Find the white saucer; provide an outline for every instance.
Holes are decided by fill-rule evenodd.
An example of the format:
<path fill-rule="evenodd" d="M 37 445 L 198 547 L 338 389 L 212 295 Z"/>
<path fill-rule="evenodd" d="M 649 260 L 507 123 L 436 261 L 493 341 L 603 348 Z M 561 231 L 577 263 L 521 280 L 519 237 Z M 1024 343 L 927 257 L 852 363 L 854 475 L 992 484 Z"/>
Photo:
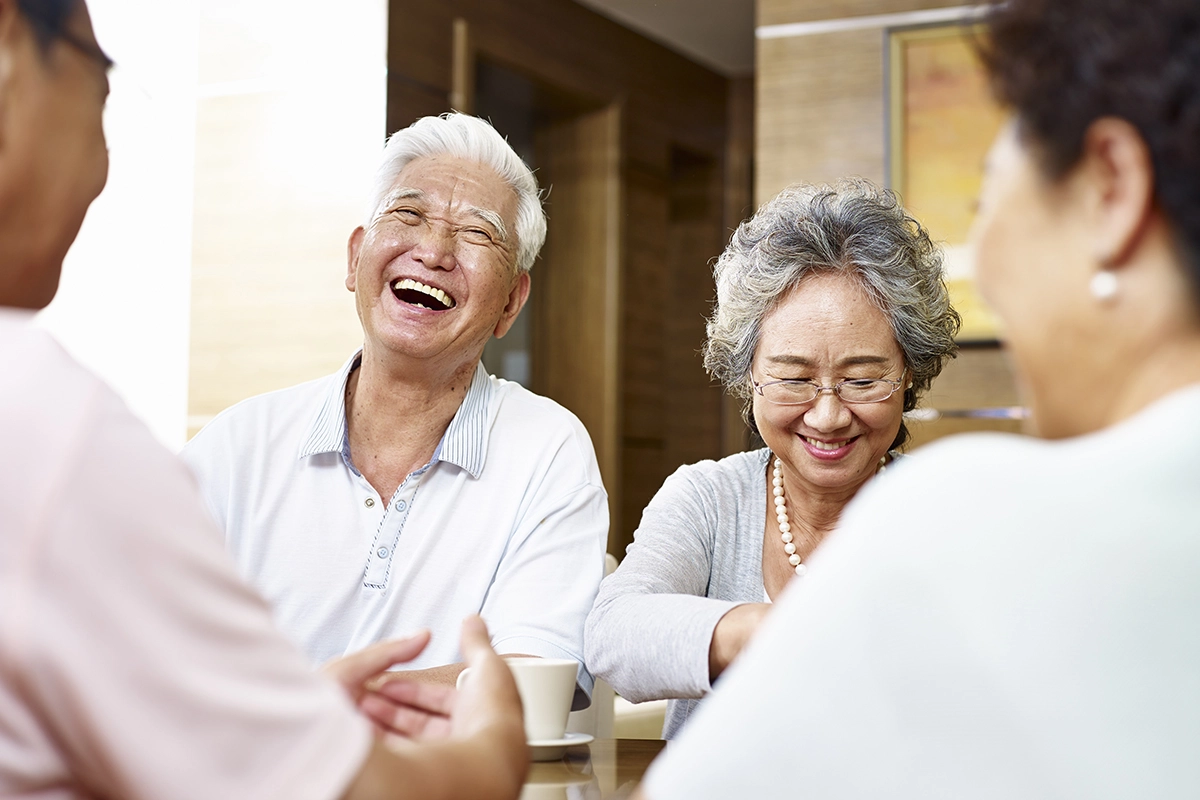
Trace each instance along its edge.
<path fill-rule="evenodd" d="M 551 740 L 536 740 L 527 742 L 531 749 L 531 761 L 552 761 L 562 758 L 567 747 L 588 744 L 594 740 L 594 736 L 585 733 L 567 732 L 563 739 Z"/>

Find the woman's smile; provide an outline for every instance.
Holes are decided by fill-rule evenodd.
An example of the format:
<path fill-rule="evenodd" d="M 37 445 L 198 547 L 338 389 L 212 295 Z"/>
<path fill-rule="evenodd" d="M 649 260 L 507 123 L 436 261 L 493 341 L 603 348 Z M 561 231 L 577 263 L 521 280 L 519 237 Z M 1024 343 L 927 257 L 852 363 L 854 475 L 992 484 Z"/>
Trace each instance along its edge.
<path fill-rule="evenodd" d="M 836 461 L 848 455 L 854 445 L 858 441 L 859 436 L 834 440 L 821 439 L 800 435 L 809 453 L 814 457 L 824 461 Z"/>

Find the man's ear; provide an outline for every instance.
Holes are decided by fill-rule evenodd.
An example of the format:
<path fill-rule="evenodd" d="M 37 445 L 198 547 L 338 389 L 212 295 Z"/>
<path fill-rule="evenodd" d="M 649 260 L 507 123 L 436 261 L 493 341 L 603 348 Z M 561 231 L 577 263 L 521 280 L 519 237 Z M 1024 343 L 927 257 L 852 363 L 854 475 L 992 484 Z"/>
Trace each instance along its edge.
<path fill-rule="evenodd" d="M 1088 228 L 1095 249 L 1093 256 L 1108 269 L 1119 269 L 1137 248 L 1153 214 L 1154 192 L 1154 170 L 1149 150 L 1139 131 L 1126 120 L 1107 117 L 1094 121 L 1085 132 L 1077 175 L 1082 189 L 1087 194 Z"/>
<path fill-rule="evenodd" d="M 359 226 L 351 234 L 348 242 L 347 253 L 347 274 L 345 282 L 346 288 L 351 292 L 355 292 L 358 261 L 361 247 L 365 234 L 364 226 Z"/>
<path fill-rule="evenodd" d="M 527 300 L 530 292 L 531 282 L 529 273 L 521 272 L 510 292 L 506 306 L 494 330 L 495 338 L 501 338 L 509 331 Z"/>

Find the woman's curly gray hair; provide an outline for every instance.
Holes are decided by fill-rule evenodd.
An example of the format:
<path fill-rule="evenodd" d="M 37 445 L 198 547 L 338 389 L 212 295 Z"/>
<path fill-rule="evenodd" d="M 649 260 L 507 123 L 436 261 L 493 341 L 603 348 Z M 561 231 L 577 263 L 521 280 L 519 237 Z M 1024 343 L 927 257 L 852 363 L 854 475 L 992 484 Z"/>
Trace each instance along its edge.
<path fill-rule="evenodd" d="M 904 411 L 910 411 L 957 350 L 955 339 L 962 320 L 951 306 L 943 276 L 941 252 L 923 227 L 905 211 L 894 193 L 858 178 L 825 186 L 797 185 L 784 190 L 740 225 L 714 267 L 717 290 L 716 306 L 708 321 L 704 357 L 705 368 L 733 395 L 745 399 L 744 417 L 753 428 L 751 370 L 763 319 L 808 275 L 819 272 L 835 272 L 856 278 L 889 320 L 913 383 L 904 393 Z M 910 437 L 903 422 L 891 448 L 900 448 Z"/>

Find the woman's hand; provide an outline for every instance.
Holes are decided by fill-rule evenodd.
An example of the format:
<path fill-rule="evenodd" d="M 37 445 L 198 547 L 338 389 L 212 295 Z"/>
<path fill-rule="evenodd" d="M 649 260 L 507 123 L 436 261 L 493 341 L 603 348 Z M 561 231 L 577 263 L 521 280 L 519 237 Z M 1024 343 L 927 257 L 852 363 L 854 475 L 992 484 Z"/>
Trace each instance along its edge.
<path fill-rule="evenodd" d="M 419 734 L 425 726 L 445 714 L 440 710 L 447 701 L 443 698 L 407 696 L 396 690 L 384 695 L 372 688 L 385 676 L 388 669 L 396 664 L 410 661 L 422 652 L 429 642 L 431 634 L 426 630 L 405 638 L 382 642 L 330 662 L 323 667 L 322 671 L 341 685 L 359 708 L 375 725 L 379 732 L 409 736 Z"/>
<path fill-rule="evenodd" d="M 521 700 L 511 673 L 506 663 L 491 647 L 487 629 L 482 619 L 477 616 L 469 616 L 463 622 L 460 649 L 471 672 L 457 692 L 457 701 L 450 719 L 451 734 L 456 737 L 472 737 L 484 731 L 496 731 L 504 734 L 513 752 L 518 752 L 523 759 L 528 759 Z"/>
<path fill-rule="evenodd" d="M 485 624 L 478 616 L 464 619 L 460 649 L 472 671 L 461 692 L 452 687 L 409 678 L 405 674 L 388 672 L 390 667 L 414 659 L 429 642 L 430 632 L 422 631 L 410 637 L 377 644 L 329 663 L 322 670 L 342 685 L 365 716 L 371 720 L 380 734 L 425 740 L 469 737 L 491 727 L 516 728 L 519 748 L 525 758 L 523 724 L 520 700 L 508 668 L 492 649 Z"/>
<path fill-rule="evenodd" d="M 518 797 L 529 767 L 529 754 L 524 731 L 521 701 L 509 669 L 492 648 L 486 626 L 477 615 L 464 619 L 460 649 L 471 672 L 462 689 L 396 678 L 379 682 L 378 675 L 394 662 L 393 655 L 409 651 L 411 660 L 428 642 L 428 634 L 378 645 L 328 665 L 326 671 L 344 684 L 378 728 L 392 735 L 378 741 L 342 800 L 375 800 L 382 798 L 452 797 L 482 800 Z"/>
<path fill-rule="evenodd" d="M 753 635 L 771 607 L 768 603 L 747 603 L 735 607 L 726 613 L 718 622 L 714 630 L 709 653 L 710 683 L 714 682 L 725 669 L 730 665 Z"/>

